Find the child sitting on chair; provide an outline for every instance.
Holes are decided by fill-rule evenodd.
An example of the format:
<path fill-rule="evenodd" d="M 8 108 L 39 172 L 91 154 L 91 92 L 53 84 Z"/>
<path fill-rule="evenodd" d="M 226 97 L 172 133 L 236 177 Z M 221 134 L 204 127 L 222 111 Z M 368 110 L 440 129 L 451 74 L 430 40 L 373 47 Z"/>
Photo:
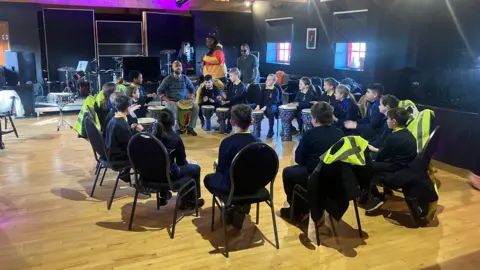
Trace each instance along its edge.
<path fill-rule="evenodd" d="M 379 111 L 386 116 L 388 111 L 392 109 L 397 108 L 399 104 L 399 101 L 395 96 L 391 95 L 383 95 L 381 99 L 380 100 Z M 370 145 L 376 148 L 381 148 L 383 145 L 387 137 L 392 133 L 392 129 L 389 128 L 386 119 L 382 130 L 375 138 L 370 140 Z"/>
<path fill-rule="evenodd" d="M 384 89 L 383 85 L 376 83 L 369 85 L 365 95 L 368 105 L 366 114 L 364 118 L 356 122 L 354 121 L 345 121 L 344 126 L 348 129 L 352 129 L 357 131 L 363 137 L 368 140 L 379 134 L 383 126 L 384 121 L 385 117 L 379 110 L 380 99 L 382 95 Z"/>
<path fill-rule="evenodd" d="M 197 197 L 184 197 L 184 200 L 180 202 L 180 209 L 195 209 L 195 201 L 197 199 L 198 207 L 202 207 L 204 205 L 204 201 L 201 197 L 200 178 L 201 170 L 200 166 L 194 164 L 190 164 L 187 162 L 185 148 L 182 140 L 178 133 L 173 130 L 175 119 L 172 111 L 167 109 L 161 111 L 159 118 L 160 118 L 159 122 L 157 125 L 157 132 L 156 137 L 162 142 L 170 156 L 171 162 L 171 166 L 170 171 L 172 176 L 172 181 L 188 176 L 195 180 L 197 189 Z M 166 205 L 169 198 L 171 198 L 171 193 L 161 192 L 161 205 Z"/>
<path fill-rule="evenodd" d="M 218 163 L 215 173 L 205 176 L 204 183 L 205 187 L 210 191 L 215 191 L 227 194 L 230 192 L 230 166 L 238 152 L 248 145 L 255 142 L 260 142 L 260 139 L 250 134 L 249 127 L 252 120 L 251 114 L 252 110 L 247 104 L 240 104 L 232 107 L 231 112 L 231 124 L 237 128 L 236 132 L 222 141 L 219 148 Z M 242 229 L 243 222 L 245 215 L 249 213 L 250 205 L 243 206 L 236 206 L 234 210 L 229 209 L 229 220 L 226 222 L 232 222 L 234 227 L 238 229 Z"/>
<path fill-rule="evenodd" d="M 345 85 L 338 85 L 335 90 L 334 98 L 338 101 L 338 105 L 334 111 L 334 119 L 337 127 L 343 130 L 344 128 L 344 122 L 349 120 L 352 121 L 358 121 L 361 117 L 360 110 L 356 103 L 354 96 L 350 93 L 350 89 Z"/>
<path fill-rule="evenodd" d="M 373 197 L 370 202 L 370 203 L 365 212 L 370 213 L 380 207 L 384 204 L 384 196 L 380 194 L 376 186 L 382 182 L 384 177 L 408 167 L 409 164 L 414 160 L 417 155 L 417 143 L 415 137 L 406 129 L 406 125 L 409 119 L 409 112 L 402 108 L 395 108 L 387 111 L 387 120 L 388 128 L 394 130 L 386 139 L 383 147 L 379 149 L 369 145 L 368 147 L 370 151 L 378 153 L 373 164 L 373 169 L 374 173 L 377 177 L 374 176 L 370 192 Z"/>
<path fill-rule="evenodd" d="M 111 162 L 117 167 L 125 167 L 131 165 L 127 154 L 127 147 L 130 139 L 136 131 L 142 131 L 143 127 L 136 123 L 129 124 L 127 118 L 129 111 L 130 104 L 128 96 L 121 95 L 116 97 L 115 101 L 116 111 L 114 117 L 109 122 L 106 128 L 105 140 L 106 152 Z M 120 174 L 123 175 L 120 179 L 127 182 L 130 182 L 130 175 L 125 171 Z"/>
<path fill-rule="evenodd" d="M 199 90 L 199 96 L 197 99 L 198 104 L 200 107 L 199 116 L 202 126 L 204 126 L 204 119 L 201 107 L 205 105 L 211 105 L 215 107 L 215 108 L 219 106 L 221 104 L 220 97 L 220 92 L 219 88 L 215 85 L 213 79 L 211 75 L 206 75 L 204 78 L 204 84 Z"/>
<path fill-rule="evenodd" d="M 337 81 L 333 78 L 326 78 L 325 80 L 324 78 L 324 83 L 323 88 L 324 86 L 324 91 L 320 97 L 319 96 L 319 101 L 324 101 L 328 103 L 333 106 L 336 104 L 338 99 L 336 99 L 335 94 L 336 87 L 339 85 L 338 81 Z"/>
<path fill-rule="evenodd" d="M 246 95 L 246 87 L 240 79 L 240 71 L 236 68 L 232 68 L 229 72 L 230 83 L 227 85 L 220 98 L 221 106 L 231 108 L 238 104 L 247 104 Z M 230 122 L 231 117 L 229 115 L 226 120 L 227 122 L 227 133 L 231 133 L 232 129 L 232 126 Z"/>
<path fill-rule="evenodd" d="M 311 80 L 307 77 L 302 77 L 299 82 L 299 93 L 298 91 L 293 103 L 289 103 L 288 105 L 297 107 L 296 117 L 298 125 L 298 129 L 301 133 L 303 129 L 302 109 L 309 109 L 312 105 L 312 102 L 315 98 L 315 92 L 312 88 L 312 84 Z M 292 133 L 297 133 L 295 129 L 294 131 L 292 126 Z"/>
<path fill-rule="evenodd" d="M 333 121 L 333 107 L 325 102 L 319 102 L 311 107 L 312 123 L 315 128 L 306 131 L 300 141 L 295 153 L 295 161 L 297 165 L 286 167 L 283 171 L 283 183 L 285 192 L 287 196 L 287 201 L 290 205 L 295 185 L 299 184 L 306 187 L 309 175 L 313 172 L 320 161 L 320 157 L 330 148 L 344 136 L 343 132 L 331 125 Z M 280 212 L 281 216 L 285 217 L 289 217 L 290 213 L 290 208 L 282 208 Z M 305 213 L 305 208 L 299 207 L 302 209 L 296 209 L 296 215 Z"/>
<path fill-rule="evenodd" d="M 275 114 L 278 110 L 277 105 L 279 102 L 279 96 L 280 94 L 278 90 L 275 86 L 277 79 L 276 75 L 272 74 L 269 74 L 266 80 L 266 83 L 264 89 L 262 89 L 262 99 L 261 104 L 256 106 L 255 110 L 259 110 L 264 112 L 269 121 L 269 130 L 266 138 L 272 138 L 274 134 L 273 127 L 274 126 Z"/>

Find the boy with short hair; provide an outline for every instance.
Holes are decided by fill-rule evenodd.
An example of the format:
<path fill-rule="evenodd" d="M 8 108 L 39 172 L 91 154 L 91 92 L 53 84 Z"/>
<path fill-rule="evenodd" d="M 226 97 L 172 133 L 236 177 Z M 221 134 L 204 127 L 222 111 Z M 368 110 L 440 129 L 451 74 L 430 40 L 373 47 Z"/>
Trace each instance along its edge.
<path fill-rule="evenodd" d="M 277 76 L 273 74 L 269 74 L 266 80 L 265 86 L 262 90 L 262 99 L 261 104 L 256 106 L 255 110 L 263 111 L 269 121 L 269 130 L 266 138 L 272 138 L 274 134 L 273 127 L 274 126 L 275 114 L 278 110 L 277 105 L 279 102 L 279 96 L 280 98 L 279 90 L 274 86 L 277 81 Z"/>
<path fill-rule="evenodd" d="M 216 108 L 221 105 L 220 96 L 220 92 L 219 88 L 215 85 L 213 79 L 211 75 L 206 75 L 204 78 L 204 84 L 199 90 L 199 96 L 197 100 L 199 107 L 200 105 L 199 116 L 202 126 L 204 126 L 205 122 L 204 117 L 202 111 L 202 106 L 209 105 L 213 106 Z"/>
<path fill-rule="evenodd" d="M 287 196 L 287 202 L 291 204 L 294 186 L 298 184 L 306 187 L 309 175 L 313 172 L 320 161 L 320 156 L 322 155 L 344 136 L 343 132 L 332 125 L 333 119 L 333 107 L 324 101 L 313 105 L 311 109 L 312 121 L 314 128 L 305 132 L 295 152 L 295 161 L 298 165 L 287 167 L 283 170 L 283 179 L 284 189 Z M 282 208 L 280 212 L 282 216 L 289 217 L 290 212 L 290 208 Z M 304 210 L 308 210 L 301 207 L 300 213 L 297 211 L 298 214 L 303 214 Z"/>
<path fill-rule="evenodd" d="M 240 104 L 232 107 L 230 123 L 237 128 L 236 132 L 222 141 L 219 148 L 218 163 L 215 173 L 205 176 L 204 181 L 205 187 L 210 191 L 216 191 L 228 194 L 230 191 L 230 177 L 229 173 L 231 164 L 238 152 L 251 143 L 259 142 L 261 140 L 249 133 L 249 128 L 251 121 L 251 116 L 252 110 L 247 104 Z M 250 205 L 246 205 L 234 212 L 233 214 L 233 224 L 235 228 L 240 229 L 242 228 L 243 221 L 245 214 L 249 212 Z"/>
<path fill-rule="evenodd" d="M 237 68 L 233 68 L 229 70 L 229 75 L 230 83 L 226 87 L 221 97 L 221 104 L 222 106 L 231 108 L 236 105 L 241 104 L 247 104 L 246 95 L 246 87 L 242 81 L 241 83 L 240 76 L 240 72 Z M 232 129 L 232 126 L 230 122 L 230 115 L 227 118 L 227 133 L 231 133 Z"/>
<path fill-rule="evenodd" d="M 383 85 L 378 83 L 374 83 L 370 85 L 369 84 L 365 97 L 368 102 L 367 112 L 364 118 L 357 122 L 353 121 L 344 121 L 345 128 L 350 129 L 354 129 L 358 131 L 365 139 L 370 139 L 376 135 L 382 127 L 385 116 L 379 111 L 380 99 L 382 96 L 384 89 Z"/>
<path fill-rule="evenodd" d="M 388 111 L 392 109 L 397 108 L 399 104 L 399 99 L 392 95 L 383 95 L 380 100 L 379 107 L 379 112 L 386 116 Z M 371 140 L 370 145 L 376 148 L 378 148 L 382 147 L 384 143 L 386 138 L 392 133 L 392 129 L 388 128 L 386 118 L 384 122 L 383 130 L 375 139 Z"/>
<path fill-rule="evenodd" d="M 373 164 L 373 169 L 375 174 L 385 176 L 408 167 L 410 163 L 414 160 L 417 155 L 417 150 L 416 139 L 406 127 L 410 113 L 406 110 L 402 108 L 395 108 L 387 111 L 387 123 L 389 128 L 393 130 L 391 134 L 386 138 L 384 146 L 379 149 L 375 148 L 370 145 L 367 147 L 373 152 L 377 152 L 377 156 Z M 376 185 L 383 181 L 383 177 L 374 177 L 374 181 L 371 188 L 371 194 L 373 197 L 371 201 L 371 205 L 367 207 L 367 214 L 377 209 L 383 205 L 384 201 L 384 196 L 378 192 Z"/>
<path fill-rule="evenodd" d="M 125 167 L 130 165 L 129 159 L 127 155 L 127 147 L 130 139 L 136 131 L 142 131 L 143 127 L 135 122 L 129 125 L 127 115 L 129 114 L 130 100 L 128 96 L 122 95 L 121 96 L 117 96 L 114 103 L 117 111 L 114 116 L 109 122 L 106 128 L 105 142 L 106 152 L 111 162 L 114 163 L 120 167 Z M 130 182 L 130 176 L 128 175 L 120 177 L 123 181 Z M 127 174 L 126 170 L 120 174 Z"/>

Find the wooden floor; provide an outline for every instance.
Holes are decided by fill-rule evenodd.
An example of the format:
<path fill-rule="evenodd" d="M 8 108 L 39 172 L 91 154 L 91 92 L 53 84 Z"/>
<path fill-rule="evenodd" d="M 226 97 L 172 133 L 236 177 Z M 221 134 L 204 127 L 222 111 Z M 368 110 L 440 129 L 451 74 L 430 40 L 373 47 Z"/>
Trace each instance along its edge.
<path fill-rule="evenodd" d="M 261 206 L 260 224 L 257 226 L 248 218 L 241 233 L 229 227 L 231 252 L 228 260 L 223 255 L 223 230 L 210 231 L 211 195 L 202 187 L 203 196 L 207 202 L 198 218 L 189 213 L 178 223 L 175 239 L 170 239 L 165 228 L 171 224 L 173 203 L 157 211 L 153 200 L 142 197 L 137 206 L 134 230 L 128 232 L 126 223 L 131 212 L 133 189 L 119 189 L 111 210 L 106 210 L 106 201 L 110 196 L 115 175 L 108 172 L 104 185 L 97 188 L 94 199 L 89 197 L 95 166 L 90 145 L 84 140 L 78 139 L 75 132 L 67 128 L 56 131 L 57 117 L 52 116 L 36 119 L 20 119 L 16 121 L 20 136 L 17 140 L 12 133 L 4 137 L 6 149 L 0 151 L 0 269 L 216 269 L 456 269 L 480 269 L 480 192 L 472 190 L 465 177 L 467 172 L 436 162 L 437 176 L 441 183 L 438 219 L 425 228 L 413 229 L 404 203 L 400 198 L 389 201 L 378 216 L 366 217 L 361 209 L 361 219 L 365 237 L 362 241 L 357 235 L 354 211 L 351 207 L 337 227 L 339 244 L 331 236 L 328 228 L 321 228 L 324 245 L 318 247 L 306 241 L 301 229 L 286 222 L 277 216 L 280 244 L 280 250 L 275 250 L 271 216 L 266 205 Z M 217 157 L 218 146 L 224 136 L 199 131 L 199 137 L 184 137 L 188 158 L 198 161 L 204 175 L 213 171 L 212 164 Z M 266 141 L 279 153 L 281 168 L 293 164 L 292 157 L 296 142 L 282 142 L 276 139 Z M 280 169 L 275 186 L 275 207 L 278 212 L 285 200 Z M 72 124 L 77 116 L 71 115 L 67 118 Z"/>

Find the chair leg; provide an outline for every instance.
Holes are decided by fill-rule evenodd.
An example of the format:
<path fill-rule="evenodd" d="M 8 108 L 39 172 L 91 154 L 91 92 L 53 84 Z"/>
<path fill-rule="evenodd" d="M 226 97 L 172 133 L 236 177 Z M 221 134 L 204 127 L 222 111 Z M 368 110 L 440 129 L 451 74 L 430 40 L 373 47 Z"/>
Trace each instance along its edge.
<path fill-rule="evenodd" d="M 332 228 L 333 233 L 335 238 L 337 238 L 336 226 L 335 228 L 335 226 L 333 217 L 329 214 L 329 217 Z"/>
<path fill-rule="evenodd" d="M 14 132 L 17 138 L 19 138 L 17 131 L 17 130 L 12 119 L 10 115 L 8 117 L 12 126 Z M 7 121 L 5 121 L 5 124 L 7 124 Z"/>
<path fill-rule="evenodd" d="M 173 221 L 172 228 L 171 239 L 173 239 L 174 238 L 175 228 L 177 221 L 177 215 L 180 198 L 183 197 L 178 194 L 177 195 L 175 207 Z"/>
<path fill-rule="evenodd" d="M 7 128 L 7 124 L 8 120 L 6 116 L 5 118 L 5 130 L 7 130 L 8 126 Z"/>
<path fill-rule="evenodd" d="M 356 217 L 358 229 L 360 238 L 363 238 L 363 233 L 361 225 L 359 213 L 358 208 L 357 201 L 355 200 L 353 200 L 354 204 L 354 206 Z"/>
<path fill-rule="evenodd" d="M 213 233 L 214 229 L 214 225 L 215 211 L 215 195 L 213 195 L 212 204 L 212 211 L 211 226 L 211 230 Z"/>
<path fill-rule="evenodd" d="M 274 230 L 275 239 L 276 243 L 276 248 L 279 249 L 279 244 L 277 228 L 275 212 L 274 208 L 273 201 L 270 201 L 270 205 L 272 217 L 273 224 Z"/>
<path fill-rule="evenodd" d="M 120 175 L 120 171 L 117 175 L 116 179 L 112 193 L 112 195 L 107 207 L 108 210 L 112 209 L 111 208 L 116 191 L 118 184 Z M 105 170 L 106 172 L 106 169 Z"/>
<path fill-rule="evenodd" d="M 160 200 L 159 192 L 156 192 L 156 200 L 157 210 L 161 209 L 160 208 L 160 203 L 159 198 Z"/>
<path fill-rule="evenodd" d="M 105 175 L 108 169 L 109 168 L 105 168 L 104 173 L 103 171 L 103 176 L 102 177 L 99 185 L 102 186 L 103 184 L 103 180 L 104 182 Z"/>
<path fill-rule="evenodd" d="M 290 207 L 290 221 L 293 221 L 294 211 L 294 206 L 296 194 L 295 189 L 294 189 L 292 197 L 292 199 Z"/>
<path fill-rule="evenodd" d="M 225 253 L 227 258 L 229 257 L 228 240 L 227 231 L 226 212 L 226 208 L 225 204 L 222 203 L 222 210 L 221 208 L 222 215 L 223 225 L 225 249 Z"/>
<path fill-rule="evenodd" d="M 101 168 L 101 164 L 100 166 L 98 162 L 97 167 L 95 174 L 95 178 L 92 188 L 90 195 L 90 197 L 94 197 L 93 196 L 96 186 L 99 176 Z"/>
<path fill-rule="evenodd" d="M 256 223 L 258 226 L 259 222 L 259 216 L 260 210 L 259 212 L 260 206 L 260 205 L 257 201 L 256 212 Z"/>
<path fill-rule="evenodd" d="M 128 230 L 131 230 L 133 225 L 133 220 L 136 207 L 137 200 L 139 192 L 137 188 L 136 190 L 134 200 L 133 202 L 131 214 L 129 224 Z"/>
<path fill-rule="evenodd" d="M 198 188 L 200 188 L 196 186 L 196 183 L 194 183 L 194 187 L 193 191 L 195 196 L 195 205 L 196 217 L 200 216 L 199 215 L 198 206 L 197 189 Z"/>
<path fill-rule="evenodd" d="M 317 246 L 320 246 L 321 242 L 320 243 L 320 238 L 319 229 L 316 223 L 316 221 L 314 224 L 315 228 L 315 232 L 316 236 Z"/>

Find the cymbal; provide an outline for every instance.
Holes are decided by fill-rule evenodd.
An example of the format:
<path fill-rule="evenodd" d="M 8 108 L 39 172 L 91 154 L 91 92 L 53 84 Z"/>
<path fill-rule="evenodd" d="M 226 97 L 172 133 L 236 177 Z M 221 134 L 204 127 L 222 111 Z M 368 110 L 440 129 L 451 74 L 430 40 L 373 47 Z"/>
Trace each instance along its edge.
<path fill-rule="evenodd" d="M 160 51 L 160 54 L 164 55 L 168 55 L 176 53 L 176 50 L 170 49 L 166 49 L 168 50 L 164 50 Z"/>
<path fill-rule="evenodd" d="M 63 67 L 56 69 L 61 72 L 72 72 L 76 71 L 76 68 L 72 67 Z"/>

